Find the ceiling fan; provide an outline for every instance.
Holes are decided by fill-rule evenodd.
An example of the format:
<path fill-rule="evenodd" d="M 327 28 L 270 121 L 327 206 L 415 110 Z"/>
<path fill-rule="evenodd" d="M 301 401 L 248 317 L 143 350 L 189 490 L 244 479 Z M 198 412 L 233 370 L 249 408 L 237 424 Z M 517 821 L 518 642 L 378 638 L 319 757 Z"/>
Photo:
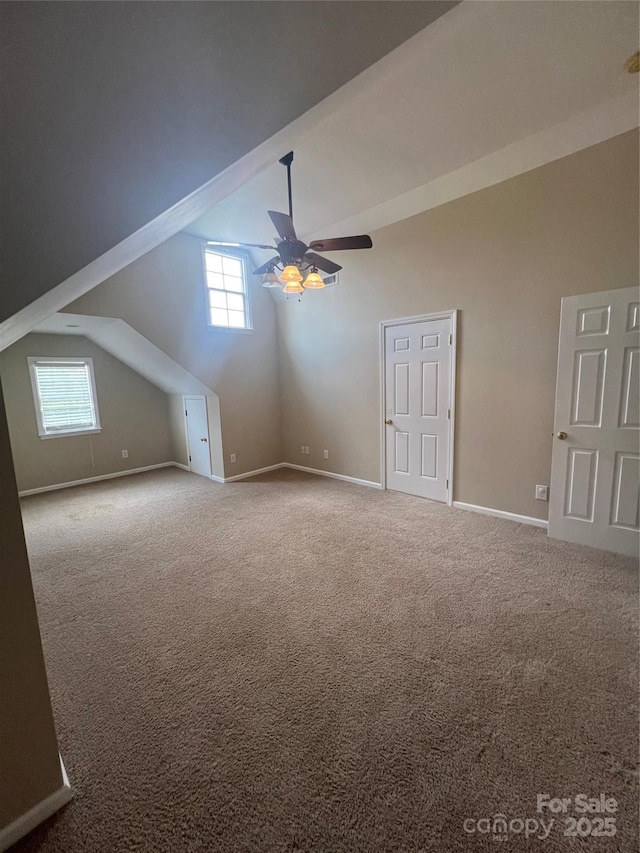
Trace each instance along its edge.
<path fill-rule="evenodd" d="M 331 274 L 338 272 L 343 267 L 316 253 L 323 250 L 329 252 L 354 249 L 367 249 L 372 247 L 372 239 L 367 235 L 363 235 L 311 241 L 308 245 L 298 239 L 293 222 L 291 169 L 294 153 L 290 152 L 278 161 L 287 168 L 289 214 L 269 210 L 267 212 L 279 236 L 273 246 L 261 244 L 214 241 L 207 241 L 207 245 L 234 248 L 253 248 L 276 251 L 276 255 L 254 271 L 253 275 L 264 275 L 262 286 L 267 287 L 282 287 L 285 293 L 302 293 L 304 289 L 319 289 L 324 287 L 325 283 L 318 270 Z"/>

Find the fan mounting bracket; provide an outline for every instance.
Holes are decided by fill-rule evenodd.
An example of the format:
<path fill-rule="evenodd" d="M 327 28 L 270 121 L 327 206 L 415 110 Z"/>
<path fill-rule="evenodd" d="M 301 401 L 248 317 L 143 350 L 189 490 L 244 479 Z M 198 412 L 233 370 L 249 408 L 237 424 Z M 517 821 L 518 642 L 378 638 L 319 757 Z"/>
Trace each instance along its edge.
<path fill-rule="evenodd" d="M 293 150 L 281 158 L 279 160 L 280 163 L 285 166 L 290 166 L 293 160 L 294 154 Z"/>
<path fill-rule="evenodd" d="M 277 250 L 284 266 L 291 264 L 300 264 L 304 259 L 308 247 L 300 241 L 286 239 L 277 244 Z"/>

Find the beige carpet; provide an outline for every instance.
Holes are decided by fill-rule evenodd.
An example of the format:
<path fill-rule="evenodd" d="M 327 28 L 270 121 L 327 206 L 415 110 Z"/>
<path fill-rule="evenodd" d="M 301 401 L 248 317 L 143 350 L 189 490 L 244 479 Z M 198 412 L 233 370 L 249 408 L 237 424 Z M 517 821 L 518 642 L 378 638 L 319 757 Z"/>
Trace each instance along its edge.
<path fill-rule="evenodd" d="M 636 643 L 637 567 L 632 560 L 550 540 L 542 531 L 412 498 L 286 471 L 222 487 L 174 468 L 24 499 L 24 515 L 61 750 L 76 796 L 72 803 L 16 847 L 16 851 L 91 853 L 204 851 L 354 853 L 515 849 L 636 851 Z M 546 840 L 526 839 L 517 820 L 536 819 L 536 793 L 565 797 L 604 792 L 618 800 L 616 838 L 567 838 L 559 815 Z M 495 843 L 492 833 L 466 833 L 463 825 L 500 813 L 516 821 L 506 844 Z"/>

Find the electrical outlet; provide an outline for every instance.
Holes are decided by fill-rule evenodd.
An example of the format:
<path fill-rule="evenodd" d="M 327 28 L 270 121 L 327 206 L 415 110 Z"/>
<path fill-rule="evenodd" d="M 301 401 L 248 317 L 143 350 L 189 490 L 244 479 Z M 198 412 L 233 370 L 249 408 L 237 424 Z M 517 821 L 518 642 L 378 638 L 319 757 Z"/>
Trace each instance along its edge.
<path fill-rule="evenodd" d="M 124 449 L 122 451 L 122 458 L 128 458 L 128 450 Z"/>
<path fill-rule="evenodd" d="M 539 500 L 546 501 L 548 500 L 548 486 L 544 485 L 536 485 L 535 490 L 535 498 Z"/>
<path fill-rule="evenodd" d="M 234 453 L 230 455 L 230 461 L 231 463 L 235 463 L 236 461 L 236 454 Z"/>
<path fill-rule="evenodd" d="M 328 459 L 329 457 L 329 451 L 324 449 L 323 454 L 324 459 Z"/>
<path fill-rule="evenodd" d="M 309 447 L 307 446 L 306 445 L 304 449 L 305 455 L 309 455 Z"/>
<path fill-rule="evenodd" d="M 301 454 L 305 455 L 305 448 L 303 444 L 300 449 Z"/>

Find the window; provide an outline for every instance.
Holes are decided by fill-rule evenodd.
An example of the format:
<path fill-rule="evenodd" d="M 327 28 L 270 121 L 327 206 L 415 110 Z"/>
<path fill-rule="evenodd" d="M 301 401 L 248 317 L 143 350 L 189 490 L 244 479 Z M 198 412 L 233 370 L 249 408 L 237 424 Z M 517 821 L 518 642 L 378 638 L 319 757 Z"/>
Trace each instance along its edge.
<path fill-rule="evenodd" d="M 28 361 L 33 391 L 39 435 L 43 438 L 87 432 L 100 432 L 100 422 L 95 390 L 95 382 L 92 358 L 40 358 L 30 357 Z"/>
<path fill-rule="evenodd" d="M 208 323 L 212 326 L 236 330 L 251 330 L 245 259 L 240 256 L 214 251 L 208 247 L 203 247 L 204 268 L 207 290 Z"/>

